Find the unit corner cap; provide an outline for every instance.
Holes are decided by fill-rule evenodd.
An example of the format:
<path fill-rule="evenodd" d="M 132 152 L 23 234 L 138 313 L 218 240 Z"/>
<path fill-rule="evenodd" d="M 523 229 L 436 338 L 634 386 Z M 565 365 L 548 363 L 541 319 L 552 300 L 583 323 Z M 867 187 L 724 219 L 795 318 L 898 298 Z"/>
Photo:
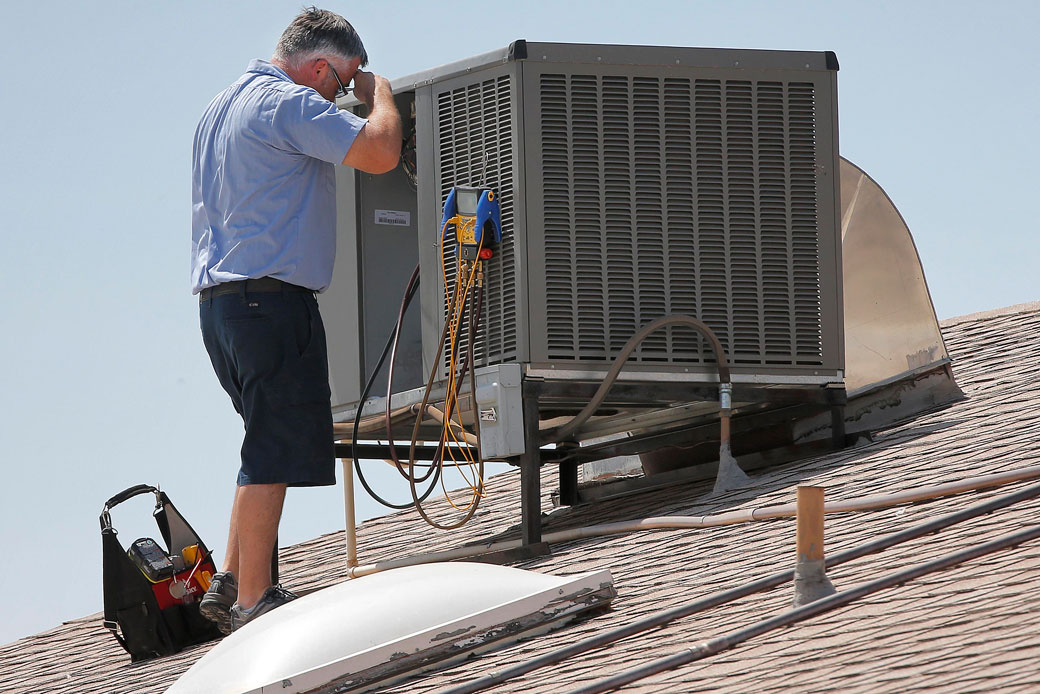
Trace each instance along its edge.
<path fill-rule="evenodd" d="M 527 41 L 524 39 L 518 39 L 510 44 L 508 52 L 509 56 L 509 60 L 524 60 L 528 58 L 527 47 Z"/>
<path fill-rule="evenodd" d="M 826 51 L 825 54 L 826 68 L 829 70 L 837 71 L 840 69 L 838 60 L 835 52 L 831 51 Z"/>

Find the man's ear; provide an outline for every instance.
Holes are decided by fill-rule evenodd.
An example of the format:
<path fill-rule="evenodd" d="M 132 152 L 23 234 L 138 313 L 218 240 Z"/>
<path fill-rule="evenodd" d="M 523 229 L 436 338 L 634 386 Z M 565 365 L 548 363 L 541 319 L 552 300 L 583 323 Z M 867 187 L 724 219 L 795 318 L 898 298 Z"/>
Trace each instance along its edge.
<path fill-rule="evenodd" d="M 309 64 L 309 74 L 313 79 L 318 80 L 324 71 L 328 70 L 328 62 L 323 58 L 316 58 Z"/>

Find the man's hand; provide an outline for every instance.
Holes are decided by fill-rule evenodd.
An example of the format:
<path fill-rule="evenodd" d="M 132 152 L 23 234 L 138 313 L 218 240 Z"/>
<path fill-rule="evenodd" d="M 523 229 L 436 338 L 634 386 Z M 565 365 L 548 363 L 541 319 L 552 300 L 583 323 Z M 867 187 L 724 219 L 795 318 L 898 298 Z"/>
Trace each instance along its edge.
<path fill-rule="evenodd" d="M 378 76 L 371 72 L 359 70 L 355 73 L 353 80 L 353 92 L 354 96 L 371 109 L 373 105 L 374 92 L 377 78 L 385 82 L 387 81 L 383 78 Z"/>
<path fill-rule="evenodd" d="M 369 111 L 367 124 L 362 128 L 343 161 L 343 164 L 373 174 L 385 173 L 396 167 L 399 160 L 402 142 L 401 121 L 388 80 L 376 74 L 359 70 L 355 73 L 353 81 L 355 97 L 367 106 Z"/>

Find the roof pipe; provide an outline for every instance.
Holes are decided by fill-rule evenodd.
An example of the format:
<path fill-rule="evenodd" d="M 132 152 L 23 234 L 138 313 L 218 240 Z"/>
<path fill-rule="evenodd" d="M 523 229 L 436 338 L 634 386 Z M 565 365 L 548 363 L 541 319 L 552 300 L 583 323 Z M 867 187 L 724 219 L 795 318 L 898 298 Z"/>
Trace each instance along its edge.
<path fill-rule="evenodd" d="M 456 687 L 441 691 L 437 694 L 473 694 L 544 667 L 555 664 L 589 651 L 601 648 L 634 635 L 664 626 L 674 621 L 745 597 L 772 589 L 792 580 L 795 575 L 795 570 L 787 570 L 672 608 L 660 611 L 621 627 L 609 630 Z M 1040 483 L 991 499 L 879 538 L 834 555 L 825 560 L 826 567 L 831 568 L 924 536 L 930 535 L 951 526 L 1024 501 L 1040 497 Z"/>
<path fill-rule="evenodd" d="M 833 594 L 836 590 L 826 574 L 824 548 L 824 528 L 825 488 L 815 486 L 798 486 L 797 492 L 796 537 L 796 563 L 794 575 L 794 595 L 793 606 L 798 607 L 826 596 Z"/>
<path fill-rule="evenodd" d="M 547 533 L 543 537 L 544 543 L 555 544 L 582 539 L 656 529 L 695 529 L 732 525 L 755 521 L 794 517 L 796 513 L 796 503 L 739 510 L 704 516 L 665 516 L 601 524 Z M 824 513 L 858 512 L 885 508 L 955 495 L 961 493 L 1002 486 L 1010 483 L 1040 478 L 1040 464 L 1006 472 L 974 477 L 943 484 L 926 486 L 889 494 L 875 495 L 825 503 Z M 476 543 L 453 549 L 352 567 L 347 570 L 347 578 L 355 578 L 399 567 L 470 558 L 483 554 L 521 547 L 523 542 L 519 539 L 497 542 Z"/>
<path fill-rule="evenodd" d="M 1004 535 L 998 538 L 891 574 L 848 590 L 840 592 L 697 645 L 607 678 L 573 690 L 570 694 L 600 694 L 643 679 L 722 652 L 765 633 L 801 622 L 848 605 L 866 596 L 969 561 L 1040 538 L 1040 525 L 1035 525 L 1024 530 Z"/>

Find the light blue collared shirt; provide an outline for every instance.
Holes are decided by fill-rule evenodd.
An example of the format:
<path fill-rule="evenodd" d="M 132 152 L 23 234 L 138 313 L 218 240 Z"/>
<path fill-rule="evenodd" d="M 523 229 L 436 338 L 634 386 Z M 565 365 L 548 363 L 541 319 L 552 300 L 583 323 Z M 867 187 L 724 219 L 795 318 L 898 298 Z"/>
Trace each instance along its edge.
<path fill-rule="evenodd" d="M 334 164 L 340 164 L 366 121 L 329 103 L 313 89 L 294 83 L 286 73 L 265 60 L 252 60 L 245 74 L 210 102 L 197 126 L 193 149 L 192 197 L 192 293 L 217 284 L 250 278 L 272 277 L 320 292 L 331 282 L 335 254 L 336 216 Z"/>

